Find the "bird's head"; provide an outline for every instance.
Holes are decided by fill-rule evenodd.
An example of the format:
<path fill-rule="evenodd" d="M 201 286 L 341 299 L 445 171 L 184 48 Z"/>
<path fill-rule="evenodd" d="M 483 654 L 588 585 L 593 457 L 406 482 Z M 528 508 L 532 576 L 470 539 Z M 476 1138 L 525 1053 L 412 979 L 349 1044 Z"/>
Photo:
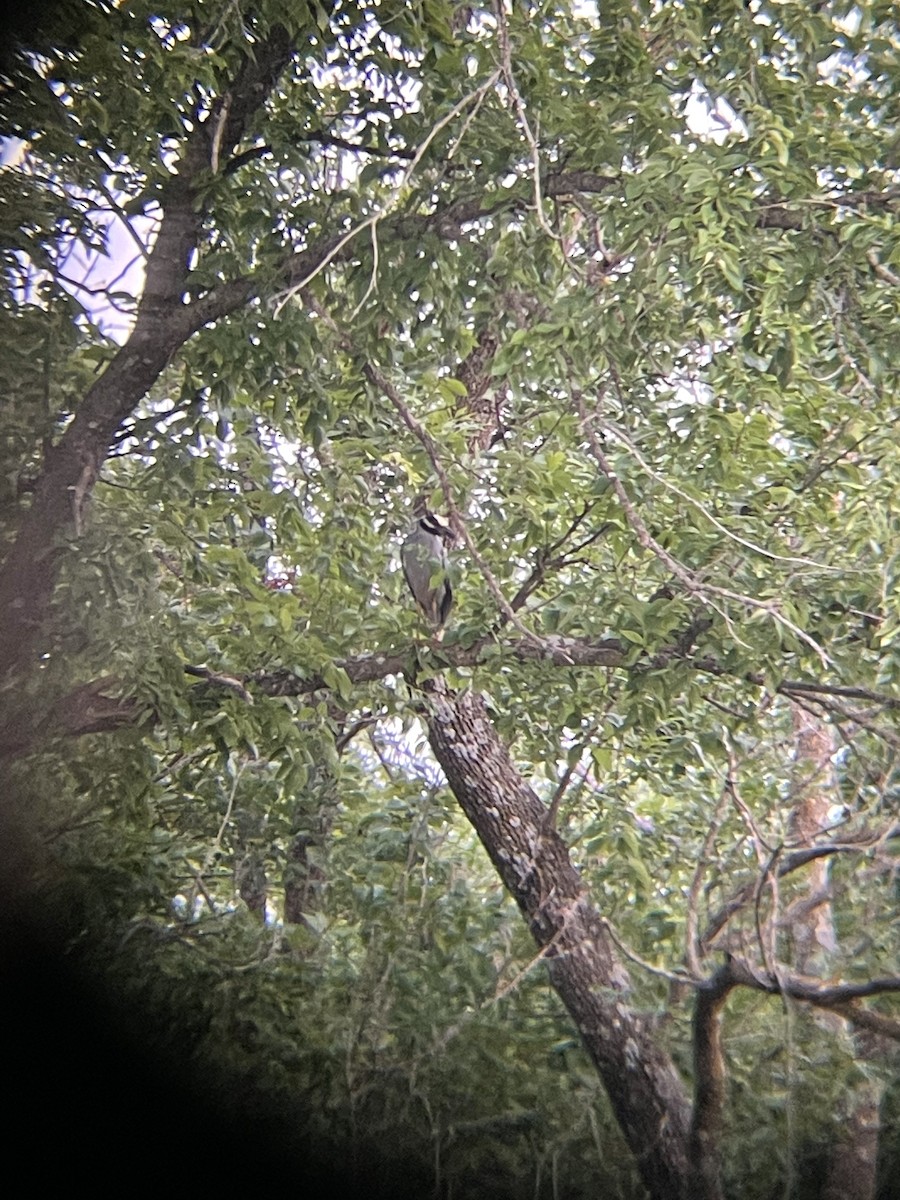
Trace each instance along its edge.
<path fill-rule="evenodd" d="M 420 524 L 425 531 L 444 540 L 448 545 L 453 542 L 455 536 L 452 528 L 447 520 L 440 515 L 429 510 L 425 509 L 419 518 Z"/>

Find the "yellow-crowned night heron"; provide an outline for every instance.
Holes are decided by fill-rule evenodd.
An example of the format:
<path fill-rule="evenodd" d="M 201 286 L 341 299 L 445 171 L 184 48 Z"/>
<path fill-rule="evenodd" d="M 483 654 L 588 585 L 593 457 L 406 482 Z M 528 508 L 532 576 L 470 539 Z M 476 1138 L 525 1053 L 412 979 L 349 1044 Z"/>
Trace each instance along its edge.
<path fill-rule="evenodd" d="M 448 573 L 449 561 L 447 547 L 453 540 L 453 532 L 445 520 L 424 507 L 418 511 L 416 521 L 403 543 L 401 551 L 401 560 L 405 579 L 418 606 L 426 618 L 437 630 L 440 639 L 453 602 L 453 595 Z"/>

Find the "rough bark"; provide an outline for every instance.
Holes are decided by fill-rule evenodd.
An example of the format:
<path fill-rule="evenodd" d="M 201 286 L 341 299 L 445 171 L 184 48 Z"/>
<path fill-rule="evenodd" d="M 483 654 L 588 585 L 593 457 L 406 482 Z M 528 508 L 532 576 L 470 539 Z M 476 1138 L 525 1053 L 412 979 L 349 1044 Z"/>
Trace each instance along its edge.
<path fill-rule="evenodd" d="M 547 823 L 547 809 L 521 776 L 491 724 L 482 698 L 473 692 L 453 694 L 441 680 L 431 680 L 426 688 L 429 741 L 452 789 L 504 883 L 517 902 L 538 945 L 544 949 L 551 982 L 567 1008 L 602 1079 L 615 1114 L 651 1197 L 672 1200 L 690 1195 L 688 1173 L 689 1099 L 672 1062 L 656 1041 L 652 1020 L 634 1011 L 629 1002 L 629 978 L 597 910 L 588 899 L 562 839 Z"/>
<path fill-rule="evenodd" d="M 265 922 L 268 896 L 268 881 L 264 862 L 259 852 L 251 849 L 247 851 L 236 865 L 235 872 L 235 881 L 239 895 L 250 910 L 260 922 Z"/>

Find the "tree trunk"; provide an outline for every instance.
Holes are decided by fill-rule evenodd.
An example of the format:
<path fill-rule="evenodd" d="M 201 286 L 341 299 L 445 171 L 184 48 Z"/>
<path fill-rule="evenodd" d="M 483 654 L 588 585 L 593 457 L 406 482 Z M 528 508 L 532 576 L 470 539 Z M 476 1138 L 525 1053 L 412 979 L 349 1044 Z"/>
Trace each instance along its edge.
<path fill-rule="evenodd" d="M 57 580 L 59 560 L 66 535 L 81 533 L 90 497 L 113 437 L 120 424 L 156 380 L 179 340 L 172 342 L 163 329 L 145 337 L 137 328 L 128 343 L 121 349 L 89 392 L 57 446 L 49 448 L 30 508 L 24 516 L 17 536 L 0 568 L 0 676 L 10 676 L 33 665 Z"/>
<path fill-rule="evenodd" d="M 878 1081 L 862 1080 L 849 1091 L 837 1116 L 837 1135 L 831 1148 L 823 1200 L 873 1200 L 876 1190 L 876 1173 L 880 1124 L 880 1104 L 884 1088 Z M 788 825 L 793 839 L 800 847 L 808 845 L 828 826 L 830 808 L 839 798 L 832 761 L 835 746 L 832 726 L 794 702 L 791 707 L 795 741 L 795 777 L 796 797 Z M 830 861 L 824 858 L 811 863 L 806 883 L 807 904 L 798 907 L 790 925 L 795 951 L 795 965 L 800 971 L 828 978 L 830 959 L 837 948 L 830 894 Z M 852 1035 L 859 1060 L 876 1057 L 885 1048 L 874 1035 L 858 1031 Z M 816 1014 L 817 1022 L 834 1033 L 847 1025 L 836 1014 L 822 1011 Z"/>
<path fill-rule="evenodd" d="M 841 1114 L 841 1134 L 832 1149 L 826 1182 L 822 1195 L 823 1200 L 872 1200 L 876 1194 L 878 1149 L 881 1124 L 880 1109 L 883 1087 L 879 1081 L 863 1080 L 856 1084 L 846 1099 Z"/>
<path fill-rule="evenodd" d="M 546 823 L 547 809 L 523 779 L 492 726 L 481 697 L 471 692 L 454 695 L 439 678 L 427 683 L 429 741 L 457 799 L 506 886 L 516 900 L 538 945 L 544 948 L 551 982 L 570 1014 L 601 1077 L 619 1123 L 647 1189 L 654 1200 L 674 1200 L 689 1196 L 688 1133 L 691 1103 L 671 1060 L 655 1041 L 652 1021 L 629 1007 L 630 981 L 598 912 L 589 901 L 563 841 Z"/>
<path fill-rule="evenodd" d="M 221 153 L 228 155 L 243 135 L 250 119 L 260 108 L 292 56 L 292 41 L 284 28 L 275 24 L 255 50 L 244 55 L 230 88 L 215 101 L 209 120 L 195 125 L 185 139 L 179 167 L 158 198 L 163 213 L 146 265 L 145 282 L 132 334 L 87 393 L 56 445 L 48 449 L 31 505 L 0 568 L 0 686 L 34 665 L 57 580 L 65 538 L 81 533 L 90 499 L 114 435 L 153 385 L 176 350 L 205 323 L 246 301 L 250 288 L 239 280 L 227 303 L 184 305 L 183 297 L 192 255 L 199 242 L 203 216 L 197 197 L 197 182 L 219 166 L 212 151 L 213 128 L 218 128 Z M 12 718 L 0 719 L 0 731 Z"/>

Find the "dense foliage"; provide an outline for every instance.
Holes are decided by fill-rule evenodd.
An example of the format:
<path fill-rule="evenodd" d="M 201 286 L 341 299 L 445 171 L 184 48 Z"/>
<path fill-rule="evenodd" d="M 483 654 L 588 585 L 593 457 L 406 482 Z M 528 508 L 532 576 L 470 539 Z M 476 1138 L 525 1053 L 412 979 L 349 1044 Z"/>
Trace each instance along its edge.
<path fill-rule="evenodd" d="M 426 747 L 428 681 L 484 694 L 495 730 L 548 808 L 631 972 L 630 1006 L 658 1017 L 658 1038 L 689 1081 L 694 984 L 729 952 L 819 981 L 861 984 L 897 973 L 897 707 L 900 702 L 898 440 L 900 38 L 888 3 L 537 3 L 494 9 L 450 3 L 96 3 L 61 8 L 8 63 L 1 103 L 9 164 L 0 175 L 4 266 L 0 500 L 9 595 L 4 741 L 35 901 L 115 1005 L 140 1007 L 153 1043 L 259 1095 L 297 1135 L 366 1163 L 402 1157 L 424 1196 L 642 1195 L 638 1174 L 595 1073 L 518 915 Z M 841 1011 L 807 1005 L 778 986 L 734 991 L 724 1016 L 730 1085 L 723 1162 L 729 1196 L 818 1195 L 859 1082 L 876 1084 L 882 1109 L 881 1196 L 897 1168 L 896 992 L 865 1002 L 885 1023 L 873 1050 Z M 419 494 L 455 516 L 455 611 L 442 644 L 431 641 L 405 590 L 397 551 Z M 108 439 L 54 499 L 49 489 L 79 415 L 100 410 L 102 382 L 140 369 L 156 354 L 145 386 L 117 386 Z M 803 950 L 809 874 L 780 868 L 807 847 L 826 847 L 829 934 Z M 804 755 L 799 713 L 830 741 L 824 758 Z M 27 533 L 40 567 L 27 585 L 13 555 Z M 816 829 L 802 828 L 810 789 L 819 801 Z M 241 109 L 240 87 L 256 70 L 263 83 Z"/>

